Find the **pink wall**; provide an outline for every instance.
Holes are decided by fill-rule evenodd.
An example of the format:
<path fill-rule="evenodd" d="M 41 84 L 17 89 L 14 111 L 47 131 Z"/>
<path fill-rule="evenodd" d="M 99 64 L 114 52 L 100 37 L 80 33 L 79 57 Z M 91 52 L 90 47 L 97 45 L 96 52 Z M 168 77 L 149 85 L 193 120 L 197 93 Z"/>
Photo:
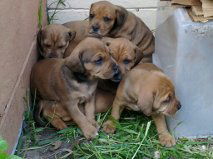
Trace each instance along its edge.
<path fill-rule="evenodd" d="M 36 46 L 36 34 L 38 30 L 38 16 L 39 0 L 0 0 L 0 61 L 1 59 L 0 66 L 0 136 L 1 136 L 8 141 L 10 148 L 9 152 L 12 152 L 13 147 L 17 140 L 18 131 L 21 125 L 23 117 L 24 106 L 25 106 L 23 99 L 29 86 L 29 79 L 30 71 L 32 66 L 35 62 L 37 57 Z M 43 9 L 45 15 L 46 13 L 45 9 L 46 7 L 46 3 L 43 2 Z M 42 18 L 46 19 L 46 15 Z"/>

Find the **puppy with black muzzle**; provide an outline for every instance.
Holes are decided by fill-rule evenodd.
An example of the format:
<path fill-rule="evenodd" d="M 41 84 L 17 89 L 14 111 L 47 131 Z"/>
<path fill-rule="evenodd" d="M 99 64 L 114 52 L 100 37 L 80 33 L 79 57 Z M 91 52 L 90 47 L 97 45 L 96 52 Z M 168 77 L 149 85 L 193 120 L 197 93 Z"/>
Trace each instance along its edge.
<path fill-rule="evenodd" d="M 150 30 L 141 19 L 133 14 L 134 13 L 129 12 L 124 8 L 120 6 L 114 5 L 111 3 L 107 1 L 100 1 L 92 4 L 90 8 L 89 23 L 89 33 L 94 36 L 98 37 L 102 37 L 109 36 L 107 37 L 117 38 L 121 37 L 129 39 L 132 42 L 140 48 L 144 55 L 143 62 L 152 62 L 152 54 L 154 53 L 155 43 L 155 39 L 151 31 Z"/>
<path fill-rule="evenodd" d="M 64 59 L 56 59 L 54 58 L 41 60 L 36 64 L 34 66 L 31 73 L 31 90 L 34 92 L 36 89 L 40 98 L 39 107 L 40 105 L 38 116 L 42 111 L 45 118 L 50 121 L 51 124 L 58 129 L 66 128 L 66 124 L 63 122 L 72 119 L 80 127 L 83 132 L 84 136 L 88 139 L 94 138 L 97 134 L 98 126 L 95 120 L 95 92 L 97 84 L 99 78 L 104 79 L 108 79 L 112 78 L 117 71 L 117 67 L 115 63 L 110 55 L 108 50 L 105 46 L 103 42 L 96 38 L 88 37 L 78 44 L 79 45 L 75 48 L 70 56 Z M 83 105 L 83 112 L 79 109 Z M 91 42 L 94 45 L 90 45 Z"/>
<path fill-rule="evenodd" d="M 129 71 L 133 68 L 141 61 L 144 56 L 143 57 L 143 52 L 133 43 L 129 40 L 125 38 L 103 38 L 104 43 L 109 47 L 110 51 L 111 54 L 114 59 L 119 67 L 119 68 L 121 72 L 121 78 Z"/>
<path fill-rule="evenodd" d="M 177 99 L 175 95 L 175 89 L 171 81 L 159 68 L 152 64 L 139 64 L 129 72 L 127 74 L 120 84 L 117 91 L 116 96 L 113 102 L 111 116 L 114 120 L 119 120 L 122 112 L 125 108 L 136 111 L 141 111 L 146 115 L 152 117 L 156 125 L 159 137 L 160 143 L 165 146 L 170 147 L 175 145 L 175 140 L 170 134 L 167 128 L 165 120 L 165 116 L 170 116 L 175 114 L 181 107 L 180 103 Z M 114 133 L 116 129 L 115 124 L 111 118 L 103 124 L 103 130 L 107 133 Z"/>
<path fill-rule="evenodd" d="M 108 47 L 110 51 L 110 53 L 113 58 L 118 66 L 119 70 L 119 72 L 112 78 L 114 79 L 106 80 L 99 80 L 97 92 L 96 90 L 96 108 L 99 109 L 107 111 L 111 106 L 112 105 L 115 94 L 120 81 L 127 73 L 129 71 L 133 68 L 140 62 L 143 57 L 143 53 L 142 52 L 137 46 L 127 39 L 123 38 L 114 38 L 116 39 L 110 38 L 103 38 L 102 40 Z"/>
<path fill-rule="evenodd" d="M 70 42 L 75 38 L 76 32 L 74 31 L 72 31 L 68 28 L 60 24 L 52 24 L 48 25 L 39 31 L 37 35 L 37 47 L 40 54 L 43 58 L 63 58 L 64 56 L 65 51 L 67 48 Z"/>

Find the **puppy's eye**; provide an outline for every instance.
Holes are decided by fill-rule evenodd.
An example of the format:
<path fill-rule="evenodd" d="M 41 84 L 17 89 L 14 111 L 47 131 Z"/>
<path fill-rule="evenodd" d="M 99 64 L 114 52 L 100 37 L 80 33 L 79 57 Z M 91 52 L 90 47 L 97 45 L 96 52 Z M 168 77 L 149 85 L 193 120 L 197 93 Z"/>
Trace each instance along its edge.
<path fill-rule="evenodd" d="M 111 18 L 107 17 L 103 17 L 103 20 L 106 22 L 108 22 L 112 20 Z"/>
<path fill-rule="evenodd" d="M 43 45 L 47 48 L 50 48 L 52 46 L 49 44 L 45 44 Z"/>
<path fill-rule="evenodd" d="M 94 18 L 94 14 L 90 13 L 89 18 L 90 19 Z"/>
<path fill-rule="evenodd" d="M 163 104 L 166 104 L 170 102 L 171 98 L 169 95 L 163 102 Z"/>
<path fill-rule="evenodd" d="M 67 45 L 59 45 L 58 48 L 61 49 L 65 47 Z"/>
<path fill-rule="evenodd" d="M 128 59 L 125 59 L 124 61 L 123 59 L 123 63 L 127 65 L 128 64 L 132 61 Z"/>
<path fill-rule="evenodd" d="M 96 60 L 95 61 L 96 66 L 97 65 L 101 65 L 103 61 L 103 59 L 104 58 L 100 57 Z"/>

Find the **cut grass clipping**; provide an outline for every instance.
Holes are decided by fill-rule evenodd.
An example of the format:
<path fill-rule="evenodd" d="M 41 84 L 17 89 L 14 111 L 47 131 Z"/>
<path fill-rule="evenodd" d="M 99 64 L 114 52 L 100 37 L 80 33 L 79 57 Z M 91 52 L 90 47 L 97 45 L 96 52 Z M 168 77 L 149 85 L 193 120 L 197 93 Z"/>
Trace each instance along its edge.
<path fill-rule="evenodd" d="M 130 111 L 124 112 L 120 121 L 117 125 L 116 134 L 107 135 L 101 130 L 98 135 L 94 140 L 90 141 L 85 140 L 80 129 L 74 124 L 65 129 L 60 131 L 56 131 L 52 128 L 48 127 L 44 128 L 36 128 L 33 120 L 31 116 L 32 114 L 31 109 L 27 110 L 31 112 L 25 113 L 25 127 L 17 149 L 17 155 L 18 155 L 26 159 L 32 151 L 31 156 L 33 154 L 40 155 L 40 158 L 55 158 L 94 159 L 143 159 L 150 159 L 154 158 L 169 159 L 213 159 L 212 139 L 211 138 L 204 140 L 193 140 L 181 139 L 177 141 L 177 145 L 171 148 L 162 147 L 159 143 L 156 129 L 152 120 L 139 113 Z M 110 111 L 97 115 L 97 120 L 100 125 L 108 119 L 110 112 Z M 29 99 L 25 103 L 30 104 Z M 31 108 L 30 105 L 27 108 Z"/>

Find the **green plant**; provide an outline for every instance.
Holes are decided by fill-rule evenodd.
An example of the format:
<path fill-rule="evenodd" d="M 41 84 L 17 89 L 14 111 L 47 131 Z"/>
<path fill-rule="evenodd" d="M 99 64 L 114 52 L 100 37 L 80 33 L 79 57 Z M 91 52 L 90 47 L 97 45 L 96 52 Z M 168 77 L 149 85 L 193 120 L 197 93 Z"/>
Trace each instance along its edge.
<path fill-rule="evenodd" d="M 33 97 L 32 95 L 32 101 L 30 97 L 30 93 L 28 90 L 24 99 L 26 107 L 26 109 L 24 113 L 24 121 L 26 125 L 25 129 L 23 130 L 26 131 L 28 133 L 28 137 L 29 137 L 33 144 L 35 144 L 37 139 L 36 136 L 37 136 L 36 133 L 37 133 L 34 119 L 33 115 L 35 106 L 36 106 L 36 90 Z"/>
<path fill-rule="evenodd" d="M 50 16 L 48 13 L 48 17 L 47 15 L 48 19 L 48 24 L 52 24 L 52 21 L 55 20 L 56 20 L 55 17 L 56 13 L 57 15 L 57 10 L 59 6 L 61 6 L 65 7 L 65 0 L 57 0 L 52 3 L 50 4 L 49 5 L 48 7 L 50 7 L 54 4 L 56 4 L 56 7 L 55 7 L 53 12 Z"/>
<path fill-rule="evenodd" d="M 25 104 L 25 108 L 23 126 L 22 133 L 19 139 L 18 146 L 17 144 L 16 154 L 21 155 L 24 159 L 25 157 L 25 151 L 22 151 L 22 148 L 28 149 L 30 147 L 39 145 L 38 141 L 39 137 L 39 133 L 42 132 L 46 128 L 42 128 L 36 127 L 36 124 L 34 120 L 34 110 L 36 106 L 37 102 L 36 95 L 37 97 L 37 92 L 35 91 L 32 95 L 29 90 L 25 92 L 27 93 L 23 99 Z"/>
<path fill-rule="evenodd" d="M 169 148 L 164 147 L 159 144 L 157 132 L 154 124 L 151 119 L 146 117 L 139 113 L 126 111 L 123 115 L 119 123 L 116 123 L 117 130 L 115 134 L 106 135 L 102 130 L 99 134 L 93 141 L 89 142 L 85 141 L 80 144 L 74 145 L 72 151 L 72 158 L 77 159 L 81 158 L 92 159 L 107 159 L 111 158 L 116 159 L 141 159 L 145 158 L 150 159 L 154 158 L 165 159 L 199 159 L 203 158 L 208 159 L 213 159 L 212 144 L 212 139 L 200 141 L 192 140 L 183 138 L 178 140 L 176 146 Z M 82 133 L 77 126 L 72 126 L 68 128 L 58 132 L 61 138 L 68 141 L 72 141 L 72 139 L 77 137 Z M 105 120 L 109 117 L 108 113 L 97 114 L 97 122 L 101 125 L 103 120 Z M 205 150 L 201 149 L 205 146 Z"/>
<path fill-rule="evenodd" d="M 15 155 L 10 155 L 5 152 L 8 148 L 7 142 L 0 137 L 0 159 L 23 159 Z"/>
<path fill-rule="evenodd" d="M 131 159 L 141 159 L 145 158 L 150 159 L 199 159 L 203 158 L 208 159 L 213 159 L 213 142 L 211 138 L 199 140 L 191 140 L 183 138 L 178 140 L 176 146 L 169 148 L 164 147 L 159 144 L 157 132 L 154 124 L 152 120 L 138 112 L 126 111 L 123 113 L 119 122 L 115 121 L 117 129 L 116 133 L 108 135 L 101 130 L 99 131 L 99 135 L 93 140 L 89 142 L 83 138 L 82 131 L 74 124 L 63 130 L 57 131 L 52 128 L 44 127 L 40 128 L 36 127 L 33 118 L 33 111 L 36 101 L 34 96 L 31 103 L 30 101 L 28 93 L 25 98 L 25 102 L 28 108 L 25 113 L 25 121 L 26 125 L 22 135 L 25 140 L 20 139 L 18 149 L 17 151 L 19 156 L 26 157 L 26 153 L 30 153 L 32 151 L 37 151 L 39 154 L 43 154 L 51 148 L 53 144 L 57 142 L 70 143 L 70 145 L 65 148 L 60 148 L 48 154 L 50 156 L 59 155 L 55 158 L 59 158 L 68 154 L 70 158 L 83 159 L 107 159 L 111 158 L 116 159 L 124 159 L 122 158 Z M 101 126 L 110 116 L 110 109 L 108 112 L 97 115 L 97 121 Z M 66 150 L 66 154 L 60 154 L 60 152 Z M 48 158 L 48 156 L 42 158 Z"/>
<path fill-rule="evenodd" d="M 42 0 L 39 1 L 38 15 L 38 28 L 41 29 L 42 27 L 43 13 L 43 9 Z"/>

